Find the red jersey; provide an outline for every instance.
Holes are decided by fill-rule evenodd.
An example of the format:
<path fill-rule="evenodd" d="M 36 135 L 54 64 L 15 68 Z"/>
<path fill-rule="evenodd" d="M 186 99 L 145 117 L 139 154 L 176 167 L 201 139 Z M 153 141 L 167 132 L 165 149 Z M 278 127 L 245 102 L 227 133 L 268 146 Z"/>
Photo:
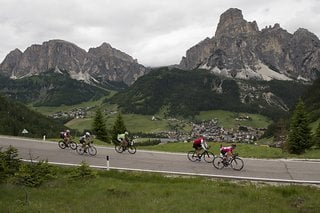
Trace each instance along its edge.
<path fill-rule="evenodd" d="M 220 151 L 227 152 L 231 152 L 232 154 L 233 150 L 232 146 L 228 146 L 230 147 L 222 147 L 221 146 Z"/>
<path fill-rule="evenodd" d="M 192 142 L 197 145 L 201 145 L 203 143 L 204 139 L 203 137 L 200 137 L 196 139 Z"/>

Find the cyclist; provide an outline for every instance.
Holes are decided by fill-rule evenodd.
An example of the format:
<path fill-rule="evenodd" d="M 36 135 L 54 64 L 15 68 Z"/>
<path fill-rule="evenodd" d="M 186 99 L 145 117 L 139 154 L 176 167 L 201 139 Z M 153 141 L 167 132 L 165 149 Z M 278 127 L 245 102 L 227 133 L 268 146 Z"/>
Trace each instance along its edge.
<path fill-rule="evenodd" d="M 202 150 L 206 151 L 208 147 L 207 143 L 205 142 L 205 138 L 202 136 L 199 137 L 194 140 L 193 141 L 193 147 L 195 150 L 198 157 L 197 161 L 198 160 L 199 161 L 201 160 L 200 155 Z"/>
<path fill-rule="evenodd" d="M 225 147 L 221 145 L 220 148 L 220 152 L 223 157 L 224 162 L 225 161 L 228 161 L 229 157 L 233 154 L 233 150 L 236 148 L 236 144 L 233 144 L 230 146 Z"/>
<path fill-rule="evenodd" d="M 124 132 L 126 133 L 120 134 L 117 135 L 117 139 L 121 144 L 123 147 L 127 147 L 128 145 L 129 139 L 129 135 L 128 137 L 129 133 L 126 131 Z"/>
<path fill-rule="evenodd" d="M 67 146 L 69 145 L 69 142 L 71 138 L 71 135 L 70 130 L 67 129 L 65 132 L 61 132 L 60 135 L 60 136 L 64 141 Z"/>
<path fill-rule="evenodd" d="M 92 140 L 91 135 L 89 132 L 86 132 L 85 135 L 81 136 L 80 139 L 80 143 L 82 144 L 82 148 L 84 148 L 84 152 L 86 152 L 87 149 L 90 144 L 91 142 L 92 144 Z"/>

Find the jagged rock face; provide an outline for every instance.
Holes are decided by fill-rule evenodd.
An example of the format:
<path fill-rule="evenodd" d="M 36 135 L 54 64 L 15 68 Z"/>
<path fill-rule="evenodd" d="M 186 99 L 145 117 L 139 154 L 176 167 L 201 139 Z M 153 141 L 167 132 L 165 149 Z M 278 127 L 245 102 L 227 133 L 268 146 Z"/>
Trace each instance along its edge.
<path fill-rule="evenodd" d="M 147 69 L 143 66 L 137 63 L 137 61 L 130 56 L 118 50 L 111 47 L 110 44 L 104 43 L 99 47 L 89 49 L 88 53 L 94 57 L 95 65 L 91 72 L 96 76 L 101 77 L 99 78 L 104 78 L 106 73 L 108 73 L 108 80 L 117 81 L 123 81 L 129 85 L 131 84 L 147 72 Z"/>
<path fill-rule="evenodd" d="M 234 78 L 249 79 L 255 78 L 265 80 L 277 79 L 282 80 L 287 80 L 301 78 L 308 80 L 314 80 L 320 76 L 320 41 L 315 35 L 304 29 L 297 30 L 293 35 L 281 28 L 279 24 L 276 24 L 272 27 L 268 27 L 259 31 L 256 21 L 250 22 L 244 20 L 241 10 L 235 8 L 231 8 L 221 15 L 219 23 L 214 37 L 206 39 L 188 50 L 185 57 L 182 58 L 179 67 L 183 69 L 191 69 L 202 68 L 210 70 L 215 73 Z"/>
<path fill-rule="evenodd" d="M 235 8 L 231 8 L 224 13 L 220 16 L 220 21 L 218 24 L 217 29 L 215 35 L 217 37 L 227 36 L 228 37 L 236 37 L 241 34 L 248 35 L 252 34 L 255 35 L 259 32 L 257 24 L 255 21 L 251 23 L 244 20 L 243 17 L 241 10 Z"/>
<path fill-rule="evenodd" d="M 8 54 L 5 59 L 6 63 L 3 63 L 3 65 L 1 65 L 2 71 L 4 75 L 9 76 L 10 76 L 12 71 L 18 64 L 21 58 L 22 54 L 22 53 L 19 49 L 15 49 Z"/>
<path fill-rule="evenodd" d="M 54 68 L 54 70 L 60 69 L 68 71 L 71 77 L 80 80 L 90 81 L 97 78 L 103 80 L 122 81 L 129 85 L 133 83 L 137 78 L 143 75 L 147 72 L 146 68 L 139 64 L 130 56 L 120 51 L 113 48 L 108 44 L 104 43 L 100 47 L 92 48 L 88 52 L 69 42 L 58 40 L 52 40 L 39 45 L 33 45 L 25 50 L 23 53 L 18 50 L 13 51 L 8 55 L 0 66 L 1 73 L 12 78 L 21 78 L 38 74 Z"/>

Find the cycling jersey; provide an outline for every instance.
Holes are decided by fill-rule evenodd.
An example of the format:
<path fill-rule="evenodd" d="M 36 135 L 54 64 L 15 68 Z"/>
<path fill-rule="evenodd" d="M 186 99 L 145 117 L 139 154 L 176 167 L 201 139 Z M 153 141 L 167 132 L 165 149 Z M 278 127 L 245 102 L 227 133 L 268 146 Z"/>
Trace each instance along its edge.
<path fill-rule="evenodd" d="M 233 150 L 232 146 L 228 146 L 230 147 L 222 147 L 220 148 L 220 152 L 223 154 L 230 152 L 231 152 L 232 154 Z"/>
<path fill-rule="evenodd" d="M 207 145 L 204 139 L 204 137 L 200 137 L 196 139 L 193 141 L 193 146 L 194 148 L 198 148 L 202 147 L 205 151 L 207 149 Z"/>

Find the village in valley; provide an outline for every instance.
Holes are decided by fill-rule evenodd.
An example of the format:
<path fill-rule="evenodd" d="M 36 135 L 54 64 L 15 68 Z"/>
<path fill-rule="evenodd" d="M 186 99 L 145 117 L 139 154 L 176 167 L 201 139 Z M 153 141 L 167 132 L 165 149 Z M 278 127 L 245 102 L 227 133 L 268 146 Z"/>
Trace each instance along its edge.
<path fill-rule="evenodd" d="M 213 119 L 199 122 L 191 122 L 192 128 L 191 132 L 183 132 L 178 130 L 174 130 L 156 133 L 157 137 L 166 138 L 170 141 L 190 141 L 194 138 L 200 135 L 204 136 L 208 141 L 221 142 L 225 142 L 252 143 L 262 137 L 267 128 L 255 128 L 247 126 L 243 126 L 239 125 L 233 128 L 225 128 L 219 125 L 219 120 L 216 118 Z M 88 117 L 88 111 L 93 107 L 81 107 L 79 108 L 74 108 L 68 112 L 64 112 L 60 111 L 55 113 L 50 116 L 57 119 L 82 119 Z M 251 116 L 243 115 L 234 119 L 239 123 L 242 121 L 251 120 Z M 160 119 L 152 115 L 151 120 L 154 121 Z M 168 119 L 176 122 L 180 120 L 174 118 Z"/>

